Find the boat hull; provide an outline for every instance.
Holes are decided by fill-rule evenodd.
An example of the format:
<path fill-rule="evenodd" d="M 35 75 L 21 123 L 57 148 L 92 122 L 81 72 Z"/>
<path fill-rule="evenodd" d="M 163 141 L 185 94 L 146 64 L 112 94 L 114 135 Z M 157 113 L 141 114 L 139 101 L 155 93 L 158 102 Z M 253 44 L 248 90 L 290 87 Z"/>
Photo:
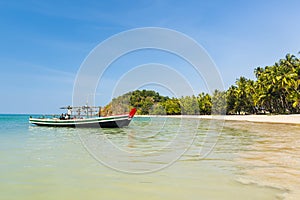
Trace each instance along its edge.
<path fill-rule="evenodd" d="M 128 126 L 131 121 L 132 118 L 128 117 L 128 115 L 124 116 L 108 117 L 103 117 L 84 119 L 74 119 L 66 120 L 54 119 L 50 119 L 30 118 L 29 121 L 30 123 L 39 126 L 62 127 L 91 128 L 121 128 L 127 126 Z"/>

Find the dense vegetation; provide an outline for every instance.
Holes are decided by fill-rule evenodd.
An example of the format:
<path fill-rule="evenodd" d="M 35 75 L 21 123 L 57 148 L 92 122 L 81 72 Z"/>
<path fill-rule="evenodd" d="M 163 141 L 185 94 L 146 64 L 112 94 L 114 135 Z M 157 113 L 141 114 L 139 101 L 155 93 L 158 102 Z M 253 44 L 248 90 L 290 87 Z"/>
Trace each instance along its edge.
<path fill-rule="evenodd" d="M 244 77 L 241 77 L 236 80 L 235 85 L 230 86 L 227 91 L 214 91 L 212 95 L 206 93 L 202 93 L 197 96 L 189 96 L 178 98 L 171 98 L 163 96 L 154 91 L 148 90 L 138 90 L 130 92 L 112 100 L 102 111 L 103 115 L 128 112 L 131 107 L 135 107 L 138 109 L 137 114 L 153 114 L 157 115 L 162 114 L 172 115 L 185 114 L 191 115 L 200 114 L 206 115 L 215 114 L 259 114 L 266 113 L 285 114 L 300 113 L 300 59 L 293 55 L 287 54 L 284 59 L 281 59 L 272 66 L 258 67 L 254 70 L 256 80 L 251 80 Z"/>

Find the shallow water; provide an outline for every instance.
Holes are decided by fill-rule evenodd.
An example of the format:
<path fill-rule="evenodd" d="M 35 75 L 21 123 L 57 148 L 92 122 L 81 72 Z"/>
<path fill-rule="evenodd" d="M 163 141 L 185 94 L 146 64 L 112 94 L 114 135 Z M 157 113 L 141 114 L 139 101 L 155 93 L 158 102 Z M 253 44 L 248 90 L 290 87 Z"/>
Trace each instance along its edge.
<path fill-rule="evenodd" d="M 0 193 L 1 199 L 146 199 L 264 199 L 299 199 L 299 171 L 300 131 L 299 126 L 239 122 L 228 122 L 224 124 L 219 121 L 185 119 L 135 118 L 129 127 L 121 129 L 82 129 L 37 127 L 28 124 L 28 115 L 0 115 Z"/>

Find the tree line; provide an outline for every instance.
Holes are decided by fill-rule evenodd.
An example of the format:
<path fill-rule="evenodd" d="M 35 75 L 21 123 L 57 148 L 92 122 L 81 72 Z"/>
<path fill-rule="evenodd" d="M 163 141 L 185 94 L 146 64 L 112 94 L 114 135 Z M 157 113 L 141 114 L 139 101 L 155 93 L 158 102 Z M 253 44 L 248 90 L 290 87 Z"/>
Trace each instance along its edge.
<path fill-rule="evenodd" d="M 196 96 L 188 96 L 177 98 L 173 97 L 161 96 L 158 92 L 150 90 L 138 90 L 127 93 L 114 99 L 102 109 L 102 115 L 108 115 L 128 112 L 133 107 L 137 108 L 137 114 L 145 115 L 149 114 L 158 115 L 177 115 L 181 114 L 190 115 L 195 115 L 199 114 L 203 115 L 218 114 L 264 114 L 268 113 L 277 114 L 291 114 L 300 113 L 300 60 L 295 55 L 287 54 L 285 58 L 281 59 L 273 65 L 254 68 L 255 80 L 248 79 L 242 76 L 236 80 L 235 84 L 230 86 L 226 91 L 215 90 L 212 94 L 204 93 L 203 92 Z"/>

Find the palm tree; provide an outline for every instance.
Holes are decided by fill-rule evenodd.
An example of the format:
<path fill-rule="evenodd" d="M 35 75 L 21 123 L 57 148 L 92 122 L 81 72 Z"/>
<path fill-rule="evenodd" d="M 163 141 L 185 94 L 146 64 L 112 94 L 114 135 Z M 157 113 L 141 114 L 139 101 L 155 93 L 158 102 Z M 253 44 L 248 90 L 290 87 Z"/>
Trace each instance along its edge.
<path fill-rule="evenodd" d="M 212 103 L 211 98 L 212 97 L 208 94 L 203 92 L 199 94 L 197 98 L 199 107 L 199 114 L 204 115 L 210 115 L 211 113 Z"/>

